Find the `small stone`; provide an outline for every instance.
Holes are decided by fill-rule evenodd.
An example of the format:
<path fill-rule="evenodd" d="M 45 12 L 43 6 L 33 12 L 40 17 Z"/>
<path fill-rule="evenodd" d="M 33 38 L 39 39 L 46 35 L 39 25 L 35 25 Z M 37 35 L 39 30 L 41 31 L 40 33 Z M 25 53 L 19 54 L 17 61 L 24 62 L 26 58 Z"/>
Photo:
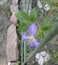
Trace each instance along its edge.
<path fill-rule="evenodd" d="M 46 62 L 49 61 L 51 59 L 49 54 L 45 51 L 41 51 L 43 52 L 38 53 L 35 55 L 36 61 L 37 61 L 39 65 L 43 65 L 45 61 Z"/>
<path fill-rule="evenodd" d="M 41 0 L 37 0 L 37 4 L 38 8 L 42 8 L 43 7 L 41 2 L 39 1 Z"/>
<path fill-rule="evenodd" d="M 18 6 L 19 5 L 16 5 L 12 4 L 11 6 L 10 4 L 10 9 L 12 13 L 19 11 Z"/>
<path fill-rule="evenodd" d="M 15 65 L 15 63 L 8 62 L 8 65 Z"/>
<path fill-rule="evenodd" d="M 47 55 L 46 51 L 42 51 L 44 52 L 40 52 L 41 56 L 45 57 Z"/>
<path fill-rule="evenodd" d="M 13 5 L 14 4 L 18 4 L 18 0 L 12 0 Z"/>
<path fill-rule="evenodd" d="M 17 23 L 17 19 L 15 15 L 13 13 L 10 18 L 10 21 L 15 24 Z"/>
<path fill-rule="evenodd" d="M 45 12 L 46 11 L 49 11 L 51 9 L 50 6 L 51 5 L 46 4 L 44 7 Z"/>
<path fill-rule="evenodd" d="M 18 50 L 17 37 L 16 30 L 16 26 L 17 25 L 13 24 L 9 26 L 11 27 L 8 28 L 7 35 L 7 42 L 6 53 L 8 61 L 14 61 L 18 60 L 19 53 L 18 55 L 19 51 Z"/>

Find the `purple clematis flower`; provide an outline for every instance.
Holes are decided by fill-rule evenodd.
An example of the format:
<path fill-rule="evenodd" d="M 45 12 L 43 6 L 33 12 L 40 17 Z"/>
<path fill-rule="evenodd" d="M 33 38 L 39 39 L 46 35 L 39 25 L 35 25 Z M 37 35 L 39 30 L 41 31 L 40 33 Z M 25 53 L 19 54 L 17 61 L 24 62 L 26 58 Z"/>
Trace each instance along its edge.
<path fill-rule="evenodd" d="M 29 45 L 32 49 L 33 48 L 37 47 L 40 43 L 40 41 L 35 38 L 35 36 L 37 32 L 37 26 L 34 22 L 33 24 L 31 24 L 28 28 L 29 35 L 24 32 L 22 35 L 22 41 L 29 41 Z"/>

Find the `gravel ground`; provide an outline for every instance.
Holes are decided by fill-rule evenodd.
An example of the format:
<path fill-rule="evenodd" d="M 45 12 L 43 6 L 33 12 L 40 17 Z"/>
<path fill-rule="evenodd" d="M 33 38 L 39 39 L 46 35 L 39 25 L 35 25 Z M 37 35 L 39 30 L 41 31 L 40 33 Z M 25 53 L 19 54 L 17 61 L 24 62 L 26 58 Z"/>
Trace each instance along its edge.
<path fill-rule="evenodd" d="M 0 6 L 0 65 L 7 65 L 6 62 L 7 64 L 6 60 L 7 62 L 5 50 L 6 49 L 6 45 L 7 41 L 6 42 L 7 38 L 6 33 L 7 33 L 7 29 L 10 24 L 10 22 L 8 20 L 4 10 L 4 5 L 2 6 Z"/>

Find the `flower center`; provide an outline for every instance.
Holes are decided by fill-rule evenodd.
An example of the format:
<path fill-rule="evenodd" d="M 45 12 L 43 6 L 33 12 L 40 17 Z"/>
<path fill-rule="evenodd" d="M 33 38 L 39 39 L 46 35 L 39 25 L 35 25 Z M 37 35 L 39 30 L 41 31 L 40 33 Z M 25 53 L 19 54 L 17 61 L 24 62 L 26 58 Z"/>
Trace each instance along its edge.
<path fill-rule="evenodd" d="M 34 39 L 34 36 L 30 36 L 29 39 L 31 41 L 35 40 Z"/>

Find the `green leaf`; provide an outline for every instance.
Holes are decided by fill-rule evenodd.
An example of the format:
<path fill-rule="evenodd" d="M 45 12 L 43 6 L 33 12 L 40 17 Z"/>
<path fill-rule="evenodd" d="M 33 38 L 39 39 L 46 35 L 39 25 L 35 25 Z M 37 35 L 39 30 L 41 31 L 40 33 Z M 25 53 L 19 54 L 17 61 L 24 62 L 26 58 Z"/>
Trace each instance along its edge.
<path fill-rule="evenodd" d="M 51 29 L 51 26 L 43 26 L 42 29 L 42 31 L 46 31 Z"/>
<path fill-rule="evenodd" d="M 44 38 L 44 34 L 42 30 L 41 30 L 37 32 L 36 37 L 41 40 L 42 39 Z"/>
<path fill-rule="evenodd" d="M 16 13 L 15 14 L 15 15 L 22 25 L 22 23 L 28 23 L 27 19 L 28 21 L 28 15 L 24 12 L 18 12 Z"/>
<path fill-rule="evenodd" d="M 22 24 L 18 27 L 18 31 L 26 31 L 29 24 L 24 23 Z"/>
<path fill-rule="evenodd" d="M 22 62 L 18 61 L 14 64 L 16 65 L 20 65 L 18 64 Z"/>
<path fill-rule="evenodd" d="M 42 29 L 43 31 L 47 31 L 51 29 L 52 25 L 51 19 L 50 21 L 47 17 L 44 17 L 43 20 L 43 24 Z"/>
<path fill-rule="evenodd" d="M 51 5 L 54 6 L 58 7 L 58 2 L 51 2 Z"/>
<path fill-rule="evenodd" d="M 58 53 L 57 51 L 55 55 L 58 57 Z"/>
<path fill-rule="evenodd" d="M 33 8 L 30 13 L 29 19 L 33 22 L 35 22 L 37 18 L 37 13 L 36 8 Z"/>
<path fill-rule="evenodd" d="M 43 26 L 51 26 L 52 23 L 51 22 L 47 17 L 43 17 Z"/>

